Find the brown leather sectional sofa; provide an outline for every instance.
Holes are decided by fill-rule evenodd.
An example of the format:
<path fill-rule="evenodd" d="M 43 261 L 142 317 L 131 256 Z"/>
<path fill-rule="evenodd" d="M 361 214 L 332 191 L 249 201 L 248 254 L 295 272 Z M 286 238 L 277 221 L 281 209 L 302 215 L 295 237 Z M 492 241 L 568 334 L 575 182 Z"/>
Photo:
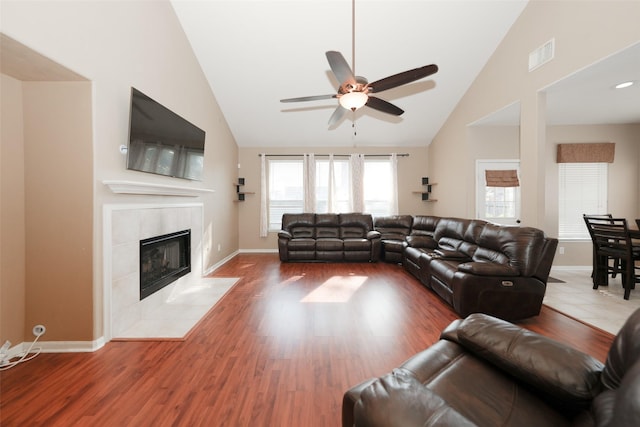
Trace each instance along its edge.
<path fill-rule="evenodd" d="M 343 397 L 342 427 L 502 426 L 506 427 L 573 426 L 623 427 L 640 425 L 640 310 L 637 310 L 627 321 L 614 340 L 605 364 L 573 348 L 502 320 L 478 313 L 454 322 L 442 332 L 440 341 L 412 357 L 391 373 L 350 388 Z"/>
<path fill-rule="evenodd" d="M 510 320 L 526 318 L 539 314 L 558 240 L 545 236 L 543 231 L 532 227 L 502 226 L 479 220 L 402 215 L 375 218 L 375 226 L 371 216 L 366 214 L 285 214 L 278 240 L 280 261 L 377 261 L 382 256 L 385 261 L 400 263 L 425 286 L 439 295 L 462 317 L 477 311 Z"/>
<path fill-rule="evenodd" d="M 538 228 L 499 225 L 480 220 L 426 216 L 415 216 L 410 234 L 405 238 L 406 246 L 403 252 L 403 266 L 425 286 L 433 291 L 450 304 L 461 317 L 477 312 L 485 313 L 508 320 L 522 319 L 539 314 L 558 240 L 547 236 Z"/>

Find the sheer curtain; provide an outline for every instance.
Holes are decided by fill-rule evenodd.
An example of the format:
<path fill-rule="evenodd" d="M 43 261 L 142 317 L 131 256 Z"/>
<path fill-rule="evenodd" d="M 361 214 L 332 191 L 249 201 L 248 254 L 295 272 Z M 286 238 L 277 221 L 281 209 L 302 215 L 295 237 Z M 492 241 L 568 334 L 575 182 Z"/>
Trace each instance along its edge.
<path fill-rule="evenodd" d="M 260 218 L 260 237 L 268 237 L 268 202 L 267 183 L 266 160 L 266 154 L 260 154 L 261 162 L 261 185 Z"/>
<path fill-rule="evenodd" d="M 399 210 L 398 205 L 398 185 L 397 181 L 398 163 L 398 158 L 396 153 L 392 153 L 390 158 L 391 170 L 391 194 L 390 209 L 392 215 L 397 215 Z"/>
<path fill-rule="evenodd" d="M 352 212 L 364 212 L 364 155 L 360 154 L 351 154 L 350 157 L 351 183 L 351 194 Z"/>
<path fill-rule="evenodd" d="M 304 212 L 309 213 L 315 212 L 316 208 L 316 166 L 314 154 L 305 154 L 303 158 L 303 186 Z"/>
<path fill-rule="evenodd" d="M 335 179 L 334 156 L 333 153 L 329 155 L 328 182 L 328 200 L 327 205 L 329 213 L 336 213 L 336 206 L 335 200 L 336 196 Z"/>

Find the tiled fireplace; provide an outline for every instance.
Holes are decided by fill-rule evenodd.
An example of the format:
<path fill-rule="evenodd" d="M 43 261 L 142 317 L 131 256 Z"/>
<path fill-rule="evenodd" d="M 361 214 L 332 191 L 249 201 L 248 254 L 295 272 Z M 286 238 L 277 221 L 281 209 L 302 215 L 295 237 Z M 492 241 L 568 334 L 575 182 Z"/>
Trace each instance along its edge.
<path fill-rule="evenodd" d="M 105 285 L 107 289 L 105 293 L 105 320 L 111 324 L 105 325 L 105 330 L 112 339 L 125 335 L 126 331 L 150 313 L 163 306 L 175 294 L 199 283 L 202 275 L 203 204 L 197 203 L 184 204 L 149 205 L 114 204 L 105 206 L 104 215 L 104 229 Z M 180 234 L 190 229 L 190 249 L 184 252 L 190 252 L 190 271 L 175 280 L 141 299 L 141 242 L 157 236 L 174 235 Z M 165 263 L 171 262 L 166 258 Z"/>

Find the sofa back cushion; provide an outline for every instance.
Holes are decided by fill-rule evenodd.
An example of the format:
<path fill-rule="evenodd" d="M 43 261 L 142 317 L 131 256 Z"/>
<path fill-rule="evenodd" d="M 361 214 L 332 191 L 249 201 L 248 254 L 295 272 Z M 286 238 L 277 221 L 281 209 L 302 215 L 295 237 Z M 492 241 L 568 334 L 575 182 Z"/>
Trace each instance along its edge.
<path fill-rule="evenodd" d="M 421 216 L 417 215 L 419 216 L 414 216 L 410 235 L 415 236 L 428 236 L 433 237 L 437 226 L 440 220 L 440 217 L 430 216 Z"/>
<path fill-rule="evenodd" d="M 340 214 L 339 217 L 340 233 L 339 237 L 344 239 L 347 238 L 366 238 L 368 232 L 373 230 L 373 221 L 372 216 L 368 214 L 350 213 Z"/>
<path fill-rule="evenodd" d="M 340 226 L 338 214 L 316 214 L 316 219 L 315 223 L 316 227 L 315 234 L 315 238 L 339 238 L 340 236 L 339 226 Z"/>
<path fill-rule="evenodd" d="M 442 218 L 438 223 L 434 236 L 438 243 L 438 248 L 447 252 L 455 252 L 471 258 L 478 248 L 477 241 L 486 222 L 479 220 L 474 220 L 455 218 Z"/>
<path fill-rule="evenodd" d="M 310 213 L 296 214 L 292 214 L 284 213 L 282 219 L 282 230 L 289 232 L 292 236 L 292 238 L 314 238 L 315 224 L 315 214 Z"/>
<path fill-rule="evenodd" d="M 381 240 L 403 240 L 410 233 L 413 220 L 412 215 L 394 215 L 392 216 L 376 217 L 374 221 L 374 226 L 375 230 L 381 233 Z"/>
<path fill-rule="evenodd" d="M 483 228 L 477 242 L 479 246 L 473 256 L 473 261 L 486 262 L 491 262 L 508 265 L 519 272 L 520 276 L 530 277 L 535 274 L 539 261 L 542 257 L 546 239 L 543 231 L 532 227 L 509 226 L 487 223 Z"/>

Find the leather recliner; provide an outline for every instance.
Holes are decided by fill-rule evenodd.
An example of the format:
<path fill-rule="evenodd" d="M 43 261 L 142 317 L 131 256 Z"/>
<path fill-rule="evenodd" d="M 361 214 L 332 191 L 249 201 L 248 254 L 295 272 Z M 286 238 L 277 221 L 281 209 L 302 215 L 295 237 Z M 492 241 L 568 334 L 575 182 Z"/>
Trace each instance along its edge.
<path fill-rule="evenodd" d="M 412 357 L 391 373 L 376 379 L 369 380 L 347 391 L 343 399 L 342 427 L 363 427 L 496 426 L 512 427 L 567 426 L 629 427 L 640 425 L 640 309 L 631 315 L 613 341 L 605 364 L 569 346 L 494 317 L 478 313 L 455 321 L 441 333 L 441 339 L 432 346 Z"/>
<path fill-rule="evenodd" d="M 558 242 L 555 238 L 547 237 L 543 231 L 532 227 L 507 226 L 490 223 L 480 220 L 453 218 L 415 217 L 413 230 L 406 239 L 407 245 L 404 252 L 403 266 L 425 286 L 433 291 L 453 307 L 462 318 L 477 311 L 509 320 L 521 319 L 539 314 L 546 289 L 546 285 Z"/>

